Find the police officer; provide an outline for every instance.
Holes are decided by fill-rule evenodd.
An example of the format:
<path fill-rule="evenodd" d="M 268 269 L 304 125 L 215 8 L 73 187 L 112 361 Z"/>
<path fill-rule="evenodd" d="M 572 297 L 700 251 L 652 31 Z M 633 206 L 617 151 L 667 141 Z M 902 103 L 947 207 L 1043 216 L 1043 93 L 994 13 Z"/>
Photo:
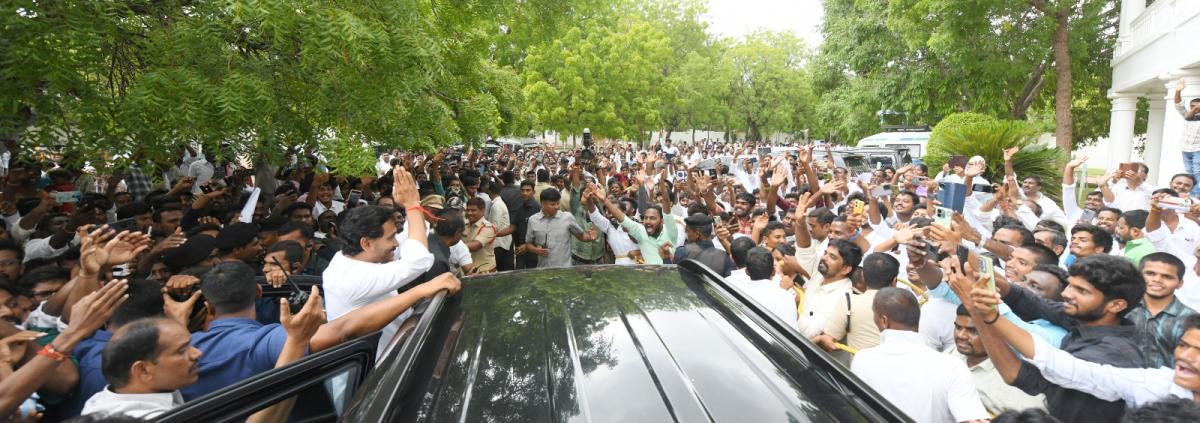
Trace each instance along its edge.
<path fill-rule="evenodd" d="M 676 249 L 673 262 L 678 263 L 691 258 L 699 262 L 725 277 L 729 277 L 735 265 L 727 253 L 715 247 L 713 242 L 714 222 L 710 216 L 703 214 L 695 213 L 685 219 L 687 243 Z"/>

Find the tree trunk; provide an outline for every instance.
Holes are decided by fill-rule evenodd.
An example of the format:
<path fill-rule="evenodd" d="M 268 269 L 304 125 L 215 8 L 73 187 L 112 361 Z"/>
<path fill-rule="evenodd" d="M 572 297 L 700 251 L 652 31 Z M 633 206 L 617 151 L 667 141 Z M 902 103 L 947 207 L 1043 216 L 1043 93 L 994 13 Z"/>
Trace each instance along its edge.
<path fill-rule="evenodd" d="M 1071 58 L 1069 50 L 1069 37 L 1068 30 L 1070 5 L 1064 5 L 1059 8 L 1054 16 L 1056 20 L 1056 27 L 1053 38 L 1053 49 L 1056 73 L 1055 109 L 1056 123 L 1056 143 L 1060 150 L 1067 156 L 1071 154 L 1073 143 L 1072 93 L 1073 85 Z"/>
<path fill-rule="evenodd" d="M 1028 109 L 1041 91 L 1045 82 L 1046 68 L 1054 58 L 1048 57 L 1037 65 L 1031 72 L 1020 94 L 1014 103 L 1013 107 L 1010 111 L 1011 117 L 1016 120 L 1026 120 Z"/>

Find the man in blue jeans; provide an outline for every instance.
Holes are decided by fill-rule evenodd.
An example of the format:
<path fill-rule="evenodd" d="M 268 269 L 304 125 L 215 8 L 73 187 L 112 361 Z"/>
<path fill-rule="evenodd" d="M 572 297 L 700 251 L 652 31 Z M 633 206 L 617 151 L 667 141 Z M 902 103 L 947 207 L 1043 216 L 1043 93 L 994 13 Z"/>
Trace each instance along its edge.
<path fill-rule="evenodd" d="M 1200 180 L 1200 97 L 1190 100 L 1187 107 L 1183 106 L 1182 92 L 1186 85 L 1186 81 L 1180 78 L 1175 87 L 1174 101 L 1176 110 L 1184 119 L 1183 135 L 1180 145 L 1183 157 L 1185 171 Z M 1200 197 L 1200 183 L 1192 188 L 1190 197 Z"/>

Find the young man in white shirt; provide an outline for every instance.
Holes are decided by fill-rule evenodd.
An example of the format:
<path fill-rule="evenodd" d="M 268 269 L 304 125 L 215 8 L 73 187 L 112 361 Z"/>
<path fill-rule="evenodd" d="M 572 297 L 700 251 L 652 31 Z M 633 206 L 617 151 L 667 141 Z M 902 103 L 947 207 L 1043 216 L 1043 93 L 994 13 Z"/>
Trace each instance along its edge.
<path fill-rule="evenodd" d="M 852 362 L 851 371 L 914 420 L 920 422 L 965 422 L 984 421 L 990 417 L 980 400 L 966 365 L 956 358 L 930 349 L 916 330 L 921 313 L 916 297 L 907 290 L 888 287 L 879 291 L 874 298 L 873 307 L 876 325 L 881 329 L 880 345 L 859 352 Z"/>
<path fill-rule="evenodd" d="M 1155 191 L 1149 203 L 1149 213 L 1147 217 L 1145 229 L 1145 236 L 1153 245 L 1155 250 L 1172 254 L 1183 261 L 1186 267 L 1190 268 L 1197 263 L 1193 253 L 1200 245 L 1200 226 L 1191 220 L 1180 216 L 1178 212 L 1172 209 L 1161 207 L 1160 202 L 1165 198 L 1178 196 L 1173 190 L 1164 188 Z"/>
<path fill-rule="evenodd" d="M 785 322 L 792 323 L 798 319 L 795 296 L 792 291 L 782 288 L 780 283 L 773 279 L 775 272 L 775 261 L 770 251 L 761 247 L 754 247 L 746 253 L 746 268 L 747 280 L 734 281 L 735 285 L 750 296 L 755 301 Z"/>
<path fill-rule="evenodd" d="M 343 250 L 335 255 L 323 273 L 323 286 L 327 300 L 326 308 L 331 321 L 357 308 L 397 295 L 397 289 L 409 283 L 428 270 L 433 264 L 434 258 L 429 250 L 426 230 L 408 230 L 408 240 L 400 248 L 398 261 L 393 259 L 397 243 L 395 235 L 397 230 L 391 211 L 377 206 L 366 206 L 353 208 L 343 219 L 339 235 L 345 242 Z M 407 224 L 411 227 L 420 228 L 425 226 L 425 209 L 421 207 L 416 182 L 408 171 L 398 166 L 394 169 L 393 200 L 407 210 Z M 407 312 L 384 328 L 381 344 L 386 346 L 407 314 Z"/>
<path fill-rule="evenodd" d="M 838 300 L 853 289 L 849 277 L 861 262 L 863 255 L 862 250 L 851 241 L 831 240 L 813 276 L 806 284 L 802 311 L 797 322 L 800 333 L 809 338 L 819 335 L 825 326 L 828 315 Z"/>
<path fill-rule="evenodd" d="M 1124 211 L 1139 209 L 1146 210 L 1151 194 L 1155 189 L 1145 183 L 1149 170 L 1148 166 L 1142 163 L 1137 163 L 1138 171 L 1115 171 L 1108 175 L 1106 183 L 1100 183 L 1100 187 L 1106 205 Z"/>

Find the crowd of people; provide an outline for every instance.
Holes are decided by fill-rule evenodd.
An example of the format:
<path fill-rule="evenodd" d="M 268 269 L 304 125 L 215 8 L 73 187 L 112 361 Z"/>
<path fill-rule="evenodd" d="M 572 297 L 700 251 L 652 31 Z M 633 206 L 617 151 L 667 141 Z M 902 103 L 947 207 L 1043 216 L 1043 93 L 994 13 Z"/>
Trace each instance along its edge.
<path fill-rule="evenodd" d="M 458 292 L 461 277 L 502 271 L 592 264 L 657 265 L 696 260 L 729 280 L 771 315 L 794 327 L 916 421 L 1167 421 L 1200 421 L 1200 293 L 1200 205 L 1189 200 L 1197 181 L 1191 174 L 1176 174 L 1163 189 L 1149 186 L 1146 164 L 1122 164 L 1080 199 L 1076 170 L 1087 158 L 1069 161 L 1059 182 L 1019 174 L 1007 149 L 1001 182 L 984 181 L 987 164 L 981 156 L 949 163 L 934 174 L 925 165 L 881 166 L 861 173 L 841 165 L 827 146 L 776 150 L 750 144 L 665 142 L 641 149 L 627 143 L 576 149 L 444 149 L 428 154 L 394 151 L 380 155 L 375 175 L 340 177 L 317 156 L 295 155 L 286 165 L 243 168 L 185 147 L 171 166 L 141 163 L 107 176 L 14 154 L 0 196 L 0 415 L 12 421 L 154 417 L 191 400 L 353 339 L 381 330 L 386 343 L 417 303 L 442 291 Z M 298 275 L 320 276 L 320 286 L 287 298 L 263 298 L 263 287 L 286 287 Z M 249 416 L 261 422 L 286 421 L 293 404 L 286 401 Z M 1061 202 L 1042 192 L 1044 185 L 1062 183 Z"/>

